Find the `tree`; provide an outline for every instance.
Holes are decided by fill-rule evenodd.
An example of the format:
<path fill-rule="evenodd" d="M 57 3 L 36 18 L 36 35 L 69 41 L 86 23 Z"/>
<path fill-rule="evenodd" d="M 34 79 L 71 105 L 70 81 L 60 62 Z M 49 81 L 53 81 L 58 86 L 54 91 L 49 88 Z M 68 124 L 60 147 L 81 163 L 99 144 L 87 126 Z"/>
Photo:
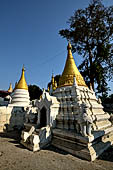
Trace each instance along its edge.
<path fill-rule="evenodd" d="M 113 104 L 113 94 L 112 94 L 108 96 L 103 98 L 101 96 L 101 99 L 104 105 L 105 104 Z"/>
<path fill-rule="evenodd" d="M 83 9 L 79 9 L 75 11 L 74 16 L 71 17 L 68 22 L 69 26 L 70 26 L 69 29 L 64 29 L 59 31 L 59 34 L 64 38 L 65 38 L 71 42 L 73 48 L 73 52 L 76 52 L 83 57 L 83 61 L 79 67 L 81 73 L 84 77 L 87 84 L 92 84 L 93 90 L 94 88 L 94 83 L 97 83 L 97 92 L 100 93 L 104 94 L 108 91 L 107 84 L 107 80 L 111 80 L 113 73 L 113 6 L 107 7 L 106 7 L 102 4 L 102 0 L 92 0 L 87 8 Z"/>
<path fill-rule="evenodd" d="M 112 95 L 101 97 L 103 96 L 100 97 L 103 105 L 104 106 L 104 110 L 110 114 L 113 113 L 113 94 L 110 94 Z"/>
<path fill-rule="evenodd" d="M 34 85 L 29 85 L 28 88 L 30 96 L 30 100 L 39 99 L 42 94 L 42 91 L 38 86 Z"/>

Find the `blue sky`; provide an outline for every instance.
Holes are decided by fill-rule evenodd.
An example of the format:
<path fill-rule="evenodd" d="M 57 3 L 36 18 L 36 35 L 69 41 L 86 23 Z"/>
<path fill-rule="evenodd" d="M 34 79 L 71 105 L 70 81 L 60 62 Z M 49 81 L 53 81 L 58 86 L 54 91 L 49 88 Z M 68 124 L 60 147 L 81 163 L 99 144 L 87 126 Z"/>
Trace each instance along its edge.
<path fill-rule="evenodd" d="M 58 33 L 60 29 L 66 28 L 68 27 L 67 23 L 68 20 L 78 8 L 84 8 L 88 6 L 90 0 L 0 0 L 0 89 L 7 90 L 11 81 L 13 88 L 16 81 L 18 81 L 20 77 L 23 64 L 25 65 L 26 71 L 26 80 L 28 84 L 35 84 L 42 88 L 46 88 L 48 83 L 51 79 L 52 71 L 55 75 L 57 74 L 61 74 L 63 70 L 67 54 L 67 41 L 61 37 Z M 77 54 L 73 54 L 77 67 L 81 62 L 81 58 Z M 113 5 L 113 0 L 102 0 L 105 6 Z M 113 94 L 113 82 L 109 83 L 109 84 Z"/>

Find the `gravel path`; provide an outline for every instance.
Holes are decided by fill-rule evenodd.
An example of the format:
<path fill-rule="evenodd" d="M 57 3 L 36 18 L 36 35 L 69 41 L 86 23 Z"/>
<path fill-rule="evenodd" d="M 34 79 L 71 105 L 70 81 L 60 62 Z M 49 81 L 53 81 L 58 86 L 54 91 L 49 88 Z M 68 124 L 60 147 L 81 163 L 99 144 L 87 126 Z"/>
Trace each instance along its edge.
<path fill-rule="evenodd" d="M 9 138 L 8 136 L 0 135 L 0 170 L 18 170 L 22 169 L 23 170 L 113 170 L 113 147 L 109 148 L 102 156 L 93 162 L 90 162 L 83 160 L 80 159 L 65 152 L 59 150 L 53 147 L 49 147 L 48 149 L 39 151 L 39 152 L 34 153 L 28 150 L 18 143 L 16 139 Z"/>

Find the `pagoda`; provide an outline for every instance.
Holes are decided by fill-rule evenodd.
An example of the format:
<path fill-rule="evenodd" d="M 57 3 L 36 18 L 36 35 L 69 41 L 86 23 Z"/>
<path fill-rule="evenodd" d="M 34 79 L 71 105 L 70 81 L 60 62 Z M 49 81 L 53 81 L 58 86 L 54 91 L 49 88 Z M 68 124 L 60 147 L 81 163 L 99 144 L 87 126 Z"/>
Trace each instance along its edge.
<path fill-rule="evenodd" d="M 75 64 L 75 63 L 74 59 L 72 55 L 71 48 L 72 48 L 70 42 L 69 42 L 67 47 L 68 53 L 66 63 L 64 69 L 64 70 L 61 77 L 60 78 L 59 83 L 59 87 L 70 86 L 72 86 L 73 85 L 74 77 L 76 77 L 77 84 L 78 86 L 82 86 L 87 87 L 85 82 L 82 76 L 78 70 Z"/>
<path fill-rule="evenodd" d="M 55 96 L 60 104 L 59 105 L 59 112 L 56 117 L 56 128 L 53 129 L 53 135 L 52 144 L 60 149 L 67 151 L 72 154 L 87 160 L 93 161 L 110 146 L 113 142 L 113 127 L 110 121 L 109 120 L 110 116 L 108 113 L 104 112 L 103 107 L 101 103 L 101 100 L 96 98 L 95 93 L 93 90 L 88 88 L 82 76 L 76 66 L 71 50 L 71 45 L 69 42 L 67 48 L 68 51 L 66 63 L 62 74 L 59 81 L 59 87 L 55 90 L 53 92 L 53 96 Z"/>
<path fill-rule="evenodd" d="M 91 89 L 88 88 L 86 84 L 75 63 L 71 50 L 71 45 L 72 44 L 68 43 L 67 50 L 67 58 L 65 66 L 62 74 L 59 81 L 59 85 L 57 86 L 54 79 L 54 77 L 52 74 L 52 85 L 49 92 L 44 90 L 40 100 L 35 101 L 35 104 L 38 110 L 37 122 L 31 123 L 27 122 L 21 136 L 22 138 L 21 143 L 26 147 L 33 151 L 37 151 L 51 144 L 56 147 L 77 156 L 90 161 L 93 161 L 111 145 L 113 144 L 113 126 L 109 120 L 110 116 L 108 113 L 104 112 L 103 107 L 101 103 L 101 100 L 96 98 L 95 92 Z"/>
<path fill-rule="evenodd" d="M 13 92 L 11 96 L 12 96 L 12 99 L 11 104 L 14 106 L 24 106 L 22 107 L 27 106 L 29 106 L 30 101 L 29 100 L 29 95 L 28 88 L 25 78 L 25 70 L 23 65 L 21 77 L 18 83 L 15 84 L 15 87 Z"/>
<path fill-rule="evenodd" d="M 7 98 L 8 99 L 7 105 L 2 105 L 4 106 L 0 107 L 0 131 L 3 132 L 4 130 L 7 131 L 13 131 L 15 128 L 16 126 L 16 129 L 19 129 L 23 127 L 25 120 L 26 109 L 27 107 L 31 107 L 29 99 L 29 95 L 28 88 L 25 78 L 25 70 L 23 65 L 21 77 L 19 81 L 15 84 L 15 88 L 13 89 L 12 90 L 12 85 L 10 82 L 10 86 L 6 94 L 8 95 Z"/>

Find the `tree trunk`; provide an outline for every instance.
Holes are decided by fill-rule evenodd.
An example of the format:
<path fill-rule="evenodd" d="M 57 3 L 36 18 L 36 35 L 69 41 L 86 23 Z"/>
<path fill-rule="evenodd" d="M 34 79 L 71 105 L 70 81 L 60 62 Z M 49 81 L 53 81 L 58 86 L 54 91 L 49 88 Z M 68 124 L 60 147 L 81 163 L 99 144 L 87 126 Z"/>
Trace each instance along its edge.
<path fill-rule="evenodd" d="M 93 68 L 92 55 L 90 49 L 89 51 L 89 55 L 90 69 L 90 84 L 92 85 L 93 91 L 94 89 L 94 75 L 93 70 L 94 72 Z"/>

